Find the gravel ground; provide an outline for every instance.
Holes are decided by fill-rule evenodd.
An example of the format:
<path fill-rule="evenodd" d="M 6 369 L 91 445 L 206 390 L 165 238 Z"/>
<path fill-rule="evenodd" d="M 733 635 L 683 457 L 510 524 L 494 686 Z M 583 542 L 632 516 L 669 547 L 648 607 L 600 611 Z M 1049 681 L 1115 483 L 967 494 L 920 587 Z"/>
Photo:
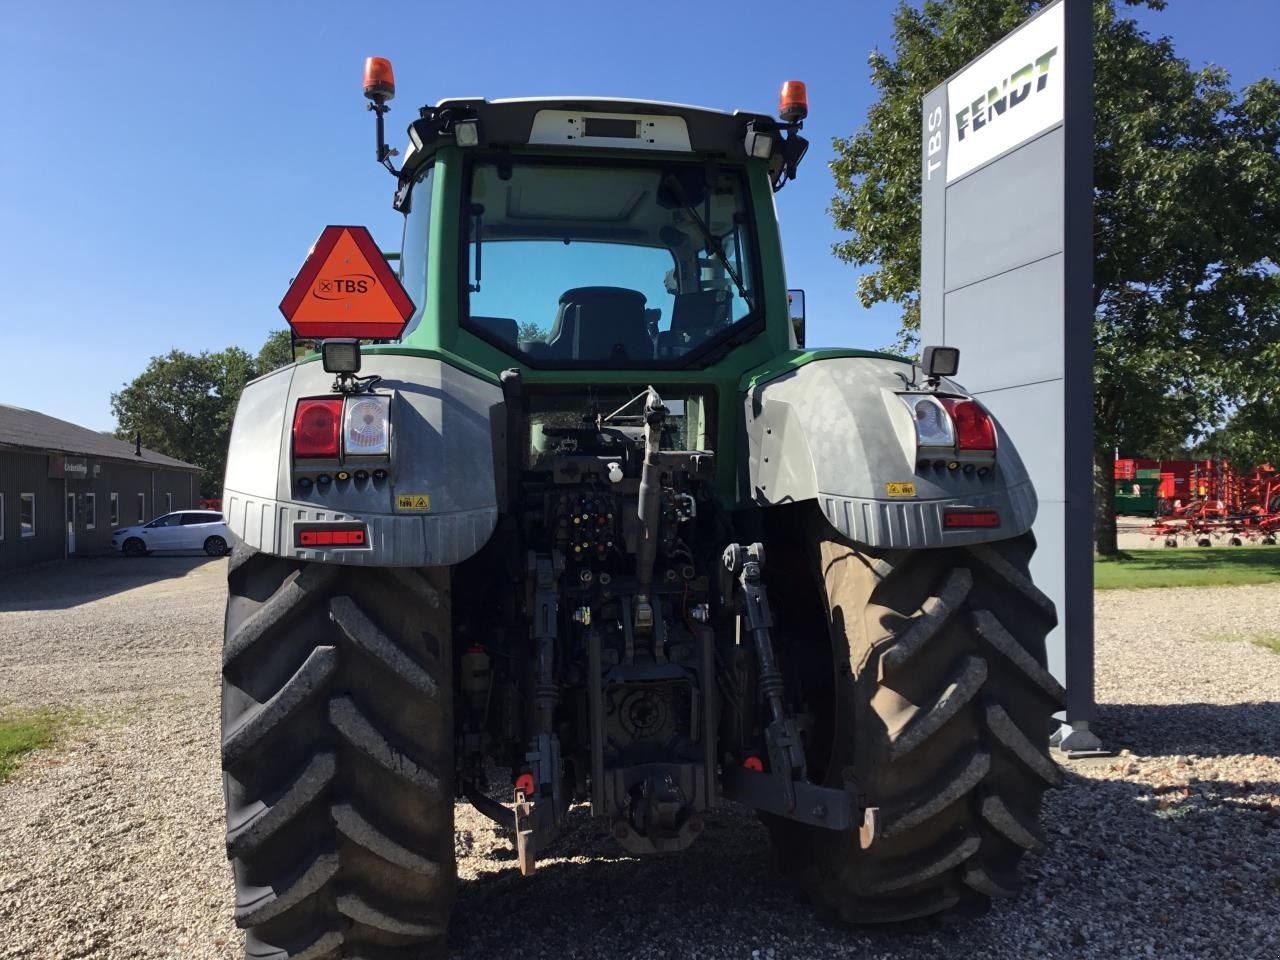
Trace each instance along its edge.
<path fill-rule="evenodd" d="M 455 955 L 470 958 L 626 958 L 924 958 L 1277 957 L 1280 943 L 1280 658 L 1246 642 L 1205 638 L 1280 631 L 1280 589 L 1271 586 L 1102 592 L 1097 607 L 1099 730 L 1120 757 L 1069 764 L 1066 788 L 1050 795 L 1045 821 L 1051 849 L 1025 864 L 1026 889 L 1020 898 L 959 926 L 870 933 L 827 924 L 773 879 L 764 833 L 748 810 L 720 809 L 695 847 L 675 857 L 632 860 L 589 818 L 579 815 L 532 879 L 519 878 L 509 846 L 491 823 L 461 804 L 457 812 L 460 889 L 452 936 Z M 77 562 L 9 578 L 0 587 L 0 706 L 45 704 L 76 707 L 88 719 L 60 746 L 30 758 L 17 778 L 0 787 L 0 958 L 240 958 L 241 940 L 229 918 L 231 887 L 221 844 L 222 812 L 217 753 L 217 677 L 225 560 L 114 559 Z"/>

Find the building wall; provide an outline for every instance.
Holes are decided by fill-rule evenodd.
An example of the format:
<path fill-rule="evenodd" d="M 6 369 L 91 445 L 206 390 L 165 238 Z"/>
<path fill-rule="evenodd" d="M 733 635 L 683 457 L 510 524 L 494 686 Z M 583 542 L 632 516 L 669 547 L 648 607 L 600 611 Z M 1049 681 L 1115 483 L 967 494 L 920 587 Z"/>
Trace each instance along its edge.
<path fill-rule="evenodd" d="M 118 461 L 89 459 L 89 477 L 83 480 L 67 480 L 68 492 L 76 494 L 76 556 L 109 552 L 111 536 L 116 529 L 147 522 L 168 512 L 198 506 L 198 484 L 193 473 Z M 119 497 L 116 524 L 111 519 L 111 493 Z M 93 510 L 89 504 L 90 494 L 93 498 Z M 88 526 L 92 516 L 93 528 Z"/>
<path fill-rule="evenodd" d="M 48 457 L 42 454 L 32 454 L 0 449 L 0 496 L 3 500 L 3 516 L 0 520 L 0 571 L 63 558 L 64 553 L 65 525 L 63 518 L 63 480 L 48 478 Z M 22 493 L 35 493 L 35 535 L 26 539 L 20 535 L 20 497 Z"/>
<path fill-rule="evenodd" d="M 199 507 L 199 485 L 196 473 L 124 461 L 87 457 L 86 478 L 49 478 L 51 456 L 0 448 L 0 493 L 4 497 L 3 538 L 0 542 L 0 571 L 63 558 L 67 542 L 68 520 L 74 515 L 74 549 L 68 555 L 87 556 L 109 552 L 111 537 L 116 529 L 146 522 L 171 511 Z M 19 494 L 25 492 L 36 492 L 37 525 L 35 538 L 22 539 L 19 530 Z M 110 495 L 117 495 L 117 513 L 113 524 Z M 67 497 L 75 496 L 73 512 Z"/>
<path fill-rule="evenodd" d="M 155 500 L 154 509 L 156 517 L 176 509 L 195 508 L 199 506 L 199 487 L 198 480 L 194 474 L 165 470 L 155 470 Z M 166 506 L 171 501 L 172 506 Z"/>

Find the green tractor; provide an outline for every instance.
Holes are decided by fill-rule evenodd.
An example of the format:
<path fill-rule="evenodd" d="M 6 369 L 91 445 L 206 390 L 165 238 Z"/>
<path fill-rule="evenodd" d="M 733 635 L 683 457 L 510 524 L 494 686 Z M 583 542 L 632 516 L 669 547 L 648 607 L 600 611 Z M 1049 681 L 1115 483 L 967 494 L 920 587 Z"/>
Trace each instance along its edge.
<path fill-rule="evenodd" d="M 1056 611 L 1028 577 L 1036 496 L 1003 428 L 954 381 L 956 350 L 926 347 L 922 363 L 853 349 L 807 350 L 785 279 L 773 193 L 795 176 L 805 149 L 803 85 L 786 84 L 779 118 L 653 102 L 600 99 L 447 100 L 420 110 L 398 169 L 381 130 L 393 86 L 389 63 L 371 58 L 364 87 L 378 121 L 378 159 L 393 172 L 405 230 L 397 277 L 361 228 L 330 228 L 281 306 L 318 351 L 247 386 L 234 421 L 222 506 L 237 540 L 229 565 L 222 690 L 222 760 L 236 915 L 251 958 L 417 957 L 443 954 L 456 883 L 454 803 L 465 799 L 508 831 L 524 874 L 553 848 L 571 807 L 583 804 L 631 854 L 667 854 L 691 846 L 726 800 L 756 808 L 771 832 L 780 869 L 816 903 L 857 924 L 972 914 L 1017 891 L 1021 855 L 1039 849 L 1041 793 L 1060 780 L 1047 743 L 1064 691 L 1045 668 L 1045 641 Z"/>

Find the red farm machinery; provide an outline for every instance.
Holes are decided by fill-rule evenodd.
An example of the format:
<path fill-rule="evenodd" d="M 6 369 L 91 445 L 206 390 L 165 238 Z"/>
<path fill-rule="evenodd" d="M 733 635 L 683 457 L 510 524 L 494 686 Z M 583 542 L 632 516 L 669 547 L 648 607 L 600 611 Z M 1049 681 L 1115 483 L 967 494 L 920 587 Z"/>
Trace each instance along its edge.
<path fill-rule="evenodd" d="M 1202 547 L 1211 547 L 1215 541 L 1224 541 L 1231 546 L 1242 546 L 1246 540 L 1273 546 L 1280 531 L 1280 470 L 1268 463 L 1246 472 L 1235 469 L 1227 459 L 1157 461 L 1116 459 L 1114 473 L 1117 484 L 1116 506 L 1118 511 L 1150 513 L 1155 522 L 1144 530 L 1152 539 L 1163 538 L 1165 547 L 1177 547 L 1181 541 L 1193 542 Z"/>

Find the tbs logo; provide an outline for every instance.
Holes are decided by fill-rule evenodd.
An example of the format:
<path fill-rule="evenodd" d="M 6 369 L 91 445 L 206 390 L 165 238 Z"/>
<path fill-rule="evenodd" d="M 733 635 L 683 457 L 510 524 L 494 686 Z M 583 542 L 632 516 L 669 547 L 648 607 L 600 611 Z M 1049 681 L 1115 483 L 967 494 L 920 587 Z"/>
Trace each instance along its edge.
<path fill-rule="evenodd" d="M 360 273 L 320 278 L 315 283 L 311 292 L 313 297 L 322 300 L 340 300 L 351 296 L 369 293 L 377 284 L 373 275 Z"/>

